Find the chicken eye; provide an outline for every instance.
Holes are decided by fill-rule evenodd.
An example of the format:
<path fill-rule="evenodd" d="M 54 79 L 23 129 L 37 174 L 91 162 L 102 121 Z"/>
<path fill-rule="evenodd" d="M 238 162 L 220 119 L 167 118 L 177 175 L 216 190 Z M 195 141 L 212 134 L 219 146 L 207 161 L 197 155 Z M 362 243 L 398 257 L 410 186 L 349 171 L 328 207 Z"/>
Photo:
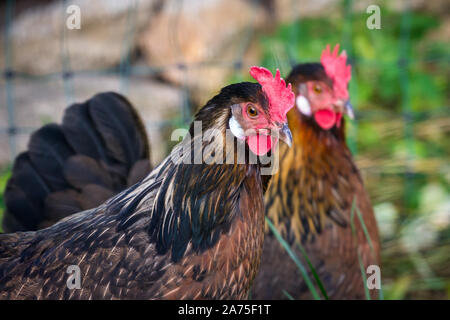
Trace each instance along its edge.
<path fill-rule="evenodd" d="M 254 118 L 258 116 L 258 111 L 253 105 L 249 104 L 247 107 L 247 113 L 249 117 Z"/>
<path fill-rule="evenodd" d="M 315 85 L 314 88 L 314 92 L 318 94 L 322 93 L 322 87 L 319 85 Z"/>

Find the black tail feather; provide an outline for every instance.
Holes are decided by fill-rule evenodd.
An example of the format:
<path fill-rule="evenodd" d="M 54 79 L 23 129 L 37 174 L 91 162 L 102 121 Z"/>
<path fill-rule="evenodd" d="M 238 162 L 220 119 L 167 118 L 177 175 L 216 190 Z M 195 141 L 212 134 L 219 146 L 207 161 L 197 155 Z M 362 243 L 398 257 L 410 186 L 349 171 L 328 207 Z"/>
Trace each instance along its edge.
<path fill-rule="evenodd" d="M 49 186 L 52 191 L 62 190 L 68 187 L 68 185 L 64 178 L 63 173 L 64 167 L 66 162 L 69 157 L 75 154 L 71 147 L 69 146 L 60 126 L 56 124 L 48 124 L 40 129 L 31 136 L 28 146 L 28 152 L 31 162 L 43 179 Z"/>
<path fill-rule="evenodd" d="M 3 222 L 5 232 L 36 230 L 50 225 L 67 216 L 99 205 L 115 194 L 145 177 L 151 170 L 149 148 L 144 126 L 136 111 L 128 101 L 119 94 L 109 92 L 99 94 L 84 103 L 72 105 L 66 110 L 62 125 L 50 124 L 43 127 L 34 133 L 30 139 L 29 150 L 16 158 L 11 179 L 9 180 L 4 194 L 6 206 Z"/>
<path fill-rule="evenodd" d="M 67 160 L 64 172 L 64 176 L 71 186 L 78 189 L 82 189 L 83 186 L 90 184 L 97 184 L 107 188 L 113 190 L 115 186 L 111 177 L 107 170 L 102 166 L 95 159 L 82 155 L 75 155 Z"/>
<path fill-rule="evenodd" d="M 14 208 L 15 213 L 11 218 L 6 211 L 4 223 L 6 231 L 14 226 L 14 230 L 21 231 L 30 230 L 34 230 L 38 224 L 43 218 L 43 210 L 44 200 L 52 191 L 41 175 L 30 162 L 29 152 L 21 154 L 16 158 L 13 169 L 13 174 L 7 185 L 4 196 L 5 202 L 7 208 Z"/>
<path fill-rule="evenodd" d="M 140 136 L 140 132 L 136 126 L 136 116 L 130 110 L 130 103 L 121 97 L 115 94 L 98 94 L 89 101 L 89 111 L 95 127 L 102 137 L 111 160 L 126 166 L 127 170 L 145 154 L 146 147 Z M 105 108 L 105 103 L 108 104 L 108 108 Z"/>
<path fill-rule="evenodd" d="M 127 185 L 131 186 L 141 181 L 145 176 L 142 175 L 143 172 L 150 172 L 151 170 L 151 166 L 149 161 L 147 160 L 140 160 L 135 163 L 131 169 L 127 179 Z"/>
<path fill-rule="evenodd" d="M 83 155 L 106 162 L 108 160 L 101 136 L 99 134 L 95 129 L 88 111 L 89 106 L 88 101 L 84 103 L 71 105 L 65 112 L 63 119 L 62 128 L 68 143 L 77 154 Z"/>

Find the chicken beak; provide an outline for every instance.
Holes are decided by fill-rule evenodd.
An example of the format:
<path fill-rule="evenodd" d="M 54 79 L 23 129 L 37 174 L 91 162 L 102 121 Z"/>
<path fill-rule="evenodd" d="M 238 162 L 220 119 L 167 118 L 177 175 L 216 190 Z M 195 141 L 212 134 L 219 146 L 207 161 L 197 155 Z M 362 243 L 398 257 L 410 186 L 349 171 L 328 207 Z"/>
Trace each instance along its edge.
<path fill-rule="evenodd" d="M 350 101 L 348 100 L 341 99 L 337 99 L 334 103 L 335 110 L 338 112 L 341 112 L 346 115 L 351 119 L 354 120 L 354 112 L 353 107 Z"/>
<path fill-rule="evenodd" d="M 354 120 L 355 116 L 354 117 L 354 112 L 352 104 L 351 105 L 350 101 L 348 101 L 345 103 L 344 110 L 345 108 L 345 113 L 350 119 Z"/>
<path fill-rule="evenodd" d="M 279 139 L 283 141 L 290 147 L 292 146 L 292 134 L 289 127 L 287 123 L 284 123 L 279 131 Z"/>

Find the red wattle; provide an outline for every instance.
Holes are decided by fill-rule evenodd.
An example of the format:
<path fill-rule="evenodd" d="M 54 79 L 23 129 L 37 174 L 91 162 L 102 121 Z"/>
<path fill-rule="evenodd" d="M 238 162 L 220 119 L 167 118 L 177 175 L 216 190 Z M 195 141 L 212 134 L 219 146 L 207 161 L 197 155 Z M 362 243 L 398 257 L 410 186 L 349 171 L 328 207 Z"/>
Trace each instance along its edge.
<path fill-rule="evenodd" d="M 331 110 L 327 109 L 323 109 L 316 112 L 315 111 L 314 117 L 319 126 L 326 130 L 327 130 L 333 127 L 336 123 L 337 117 L 335 112 Z"/>
<path fill-rule="evenodd" d="M 260 134 L 255 134 L 257 135 L 248 136 L 247 139 L 247 143 L 251 151 L 255 154 L 259 156 L 261 155 L 265 155 L 272 147 L 272 141 L 271 137 L 266 135 Z"/>

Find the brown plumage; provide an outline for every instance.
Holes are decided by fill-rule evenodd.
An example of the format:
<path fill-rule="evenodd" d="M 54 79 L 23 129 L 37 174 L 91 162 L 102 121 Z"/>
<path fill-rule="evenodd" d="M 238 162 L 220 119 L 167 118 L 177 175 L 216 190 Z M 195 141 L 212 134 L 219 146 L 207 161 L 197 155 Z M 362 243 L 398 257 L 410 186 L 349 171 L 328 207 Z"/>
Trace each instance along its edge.
<path fill-rule="evenodd" d="M 328 98 L 322 94 L 333 90 L 333 82 L 327 75 L 322 65 L 318 63 L 297 65 L 288 78 L 297 97 L 305 87 L 311 88 L 315 93 L 306 94 L 310 101 L 303 110 L 311 115 L 303 114 L 299 105 L 288 113 L 289 124 L 293 133 L 293 147 L 289 149 L 280 144 L 280 170 L 272 179 L 265 195 L 266 213 L 307 269 L 307 264 L 297 244 L 303 246 L 322 282 L 330 299 L 365 299 L 364 283 L 361 273 L 358 257 L 359 251 L 365 268 L 372 264 L 379 265 L 379 241 L 377 227 L 369 197 L 364 188 L 363 181 L 345 141 L 345 125 L 338 116 L 335 124 L 329 130 L 323 129 L 316 121 L 315 112 L 328 108 L 343 113 L 342 105 L 325 106 L 320 104 L 324 101 L 334 101 L 332 91 Z M 296 299 L 311 299 L 312 297 L 297 267 L 271 232 L 267 229 L 260 272 L 255 280 L 252 295 L 255 299 L 286 299 L 285 291 Z M 361 213 L 373 246 L 373 252 L 364 234 L 362 226 L 355 211 L 353 220 L 357 236 L 352 233 L 351 210 L 354 199 Z M 371 290 L 372 298 L 378 295 L 378 290 Z M 315 281 L 310 271 L 309 276 Z M 298 99 L 297 103 L 304 103 Z"/>
<path fill-rule="evenodd" d="M 245 299 L 259 266 L 264 230 L 263 187 L 260 162 L 250 163 L 248 159 L 249 151 L 246 141 L 226 134 L 230 119 L 251 104 L 272 127 L 270 104 L 260 85 L 253 83 L 241 83 L 226 87 L 199 111 L 194 120 L 201 121 L 202 133 L 214 128 L 216 134 L 213 139 L 206 139 L 195 131 L 193 122 L 189 131 L 191 139 L 186 138 L 176 146 L 170 155 L 142 181 L 123 191 L 96 208 L 75 214 L 46 229 L 30 232 L 0 235 L 0 298 L 7 299 Z M 183 162 L 205 154 L 206 147 L 224 145 L 224 153 L 234 159 L 231 165 L 218 162 L 193 164 Z M 81 272 L 81 289 L 69 289 L 66 284 L 68 275 L 66 271 L 69 265 L 79 265 Z M 244 144 L 246 157 L 244 163 L 238 163 L 234 145 Z M 214 159 L 223 155 L 219 152 L 211 152 Z M 175 161 L 181 153 L 183 161 Z"/>
<path fill-rule="evenodd" d="M 62 125 L 49 124 L 36 131 L 31 137 L 27 151 L 18 156 L 15 161 L 11 178 L 8 182 L 4 195 L 6 206 L 3 222 L 4 232 L 29 231 L 44 228 L 71 214 L 96 207 L 114 195 L 141 180 L 151 171 L 148 140 L 143 123 L 131 104 L 121 95 L 109 92 L 96 95 L 84 103 L 71 105 L 65 112 Z"/>

